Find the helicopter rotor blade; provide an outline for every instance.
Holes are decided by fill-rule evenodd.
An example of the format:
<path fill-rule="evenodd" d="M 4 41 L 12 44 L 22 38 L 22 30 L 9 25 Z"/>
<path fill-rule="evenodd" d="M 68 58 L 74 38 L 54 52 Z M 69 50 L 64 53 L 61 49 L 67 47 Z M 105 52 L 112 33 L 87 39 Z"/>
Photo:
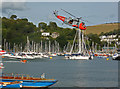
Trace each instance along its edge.
<path fill-rule="evenodd" d="M 60 9 L 63 11 L 72 16 L 80 21 L 80 20 L 83 21 L 90 23 L 89 21 L 83 19 L 82 17 L 78 17 L 78 18 L 70 13 L 63 9 Z"/>
<path fill-rule="evenodd" d="M 89 22 L 87 20 L 81 19 L 82 21 Z"/>
<path fill-rule="evenodd" d="M 83 17 L 80 17 L 76 19 L 80 20 L 83 19 L 81 18 Z"/>
<path fill-rule="evenodd" d="M 87 20 L 81 19 L 81 20 L 91 24 L 93 24 L 93 22 Z"/>
<path fill-rule="evenodd" d="M 76 18 L 77 17 L 68 12 L 62 9 L 61 10 L 63 11 Z"/>
<path fill-rule="evenodd" d="M 82 17 L 80 17 L 76 19 L 81 20 L 87 22 L 89 21 L 82 19 Z"/>

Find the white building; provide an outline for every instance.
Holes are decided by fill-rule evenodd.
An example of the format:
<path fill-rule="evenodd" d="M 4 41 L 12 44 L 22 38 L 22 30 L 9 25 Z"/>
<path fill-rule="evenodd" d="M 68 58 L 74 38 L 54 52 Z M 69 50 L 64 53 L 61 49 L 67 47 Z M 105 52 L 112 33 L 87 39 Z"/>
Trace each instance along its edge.
<path fill-rule="evenodd" d="M 107 36 L 102 36 L 98 37 L 102 40 L 101 41 L 111 42 L 110 43 L 114 41 L 118 42 L 118 38 L 117 37 L 116 39 L 117 35 L 109 35 Z"/>
<path fill-rule="evenodd" d="M 105 37 L 107 36 L 101 36 L 98 38 L 103 39 L 107 38 Z"/>
<path fill-rule="evenodd" d="M 118 35 L 108 35 L 107 38 L 111 39 L 116 37 Z"/>
<path fill-rule="evenodd" d="M 54 32 L 53 32 L 51 36 L 52 38 L 56 38 L 61 35 L 58 34 L 60 33 Z"/>
<path fill-rule="evenodd" d="M 118 35 L 118 38 L 120 38 L 120 35 Z"/>
<path fill-rule="evenodd" d="M 50 33 L 48 32 L 44 32 L 43 31 L 42 36 L 50 36 Z"/>

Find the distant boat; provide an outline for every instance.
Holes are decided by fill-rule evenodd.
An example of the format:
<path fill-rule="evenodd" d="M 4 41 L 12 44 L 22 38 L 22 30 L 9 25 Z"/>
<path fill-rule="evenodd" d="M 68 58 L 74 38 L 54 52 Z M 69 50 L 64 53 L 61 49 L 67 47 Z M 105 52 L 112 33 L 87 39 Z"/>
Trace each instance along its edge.
<path fill-rule="evenodd" d="M 0 69 L 6 68 L 3 66 L 3 65 L 2 61 L 0 64 Z"/>
<path fill-rule="evenodd" d="M 2 69 L 6 67 L 0 66 L 0 69 Z"/>
<path fill-rule="evenodd" d="M 18 81 L 10 82 L 9 82 L 4 81 L 0 82 L 0 88 L 21 88 L 22 86 L 22 81 Z"/>
<path fill-rule="evenodd" d="M 109 56 L 109 54 L 104 53 L 100 52 L 102 53 L 98 52 L 100 53 L 94 53 L 94 57 L 95 56 L 99 58 L 108 58 Z"/>
<path fill-rule="evenodd" d="M 21 63 L 26 63 L 28 61 L 26 60 L 20 60 Z"/>
<path fill-rule="evenodd" d="M 7 52 L 1 49 L 0 50 L 0 55 L 2 55 L 6 53 Z"/>
<path fill-rule="evenodd" d="M 118 50 L 118 52 L 113 55 L 112 58 L 114 60 L 120 60 L 120 50 Z"/>
<path fill-rule="evenodd" d="M 2 77 L 0 77 L 3 81 L 11 82 L 18 81 L 23 81 L 22 86 L 24 88 L 35 88 L 44 87 L 48 87 L 56 83 L 58 81 L 54 79 L 46 79 L 45 76 L 44 72 L 41 76 L 41 78 L 30 77 L 29 75 L 19 74 L 14 75 L 13 73 L 11 74 L 3 74 Z"/>
<path fill-rule="evenodd" d="M 49 56 L 53 56 L 54 57 L 58 55 L 55 53 L 53 53 Z"/>

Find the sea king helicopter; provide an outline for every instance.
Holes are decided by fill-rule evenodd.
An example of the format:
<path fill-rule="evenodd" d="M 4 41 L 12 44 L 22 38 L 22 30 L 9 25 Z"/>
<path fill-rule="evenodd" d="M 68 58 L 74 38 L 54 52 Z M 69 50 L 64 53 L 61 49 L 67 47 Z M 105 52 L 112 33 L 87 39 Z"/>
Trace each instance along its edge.
<path fill-rule="evenodd" d="M 67 17 L 62 16 L 58 15 L 58 11 L 54 10 L 56 11 L 53 12 L 56 17 L 62 21 L 64 21 L 62 22 L 70 26 L 81 29 L 81 30 L 85 30 L 86 28 L 85 24 L 86 23 L 82 22 L 82 17 L 76 18 L 77 17 L 68 12 L 62 9 L 60 9 L 67 13 L 73 17 L 75 17 L 73 19 L 70 17 L 67 18 Z"/>
<path fill-rule="evenodd" d="M 75 37 L 73 41 L 73 44 L 70 51 L 68 55 L 65 56 L 66 59 L 80 59 L 84 60 L 93 59 L 93 58 L 89 52 L 88 52 L 84 38 L 85 38 L 83 32 L 82 31 L 86 29 L 85 23 L 81 21 L 86 21 L 81 18 L 83 17 L 77 18 L 75 16 L 68 12 L 62 9 L 60 9 L 67 13 L 73 17 L 74 17 L 73 20 L 70 16 L 69 18 L 62 16 L 58 15 L 58 11 L 55 10 L 54 13 L 55 16 L 62 21 L 64 21 L 62 22 L 68 25 L 76 28 L 80 30 L 75 31 L 77 32 L 76 33 Z M 75 49 L 75 47 L 76 41 L 74 40 L 77 40 L 78 37 L 77 47 L 76 48 L 78 49 Z"/>

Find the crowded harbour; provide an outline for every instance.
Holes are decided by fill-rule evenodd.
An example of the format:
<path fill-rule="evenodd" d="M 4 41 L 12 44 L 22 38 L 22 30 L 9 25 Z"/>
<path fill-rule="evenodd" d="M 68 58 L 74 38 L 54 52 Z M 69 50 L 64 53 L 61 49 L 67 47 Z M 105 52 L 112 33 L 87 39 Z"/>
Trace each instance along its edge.
<path fill-rule="evenodd" d="M 84 87 L 88 86 L 89 87 L 96 87 L 96 82 L 101 86 L 108 87 L 110 83 L 112 88 L 112 86 L 116 87 L 117 85 L 117 81 L 118 77 L 117 72 L 118 69 L 119 55 L 114 55 L 114 54 L 108 55 L 108 51 L 107 54 L 107 56 L 101 52 L 102 55 L 98 55 L 98 53 L 90 54 L 91 57 L 93 57 L 92 59 L 86 58 L 83 53 L 82 56 L 80 53 L 76 54 L 71 52 L 71 54 L 67 52 L 66 53 L 57 51 L 59 52 L 58 53 L 56 52 L 50 53 L 52 52 L 43 53 L 45 52 L 34 52 L 30 51 L 18 52 L 7 52 L 6 50 L 2 50 L 1 48 L 1 56 L 0 56 L 2 59 L 0 66 L 0 71 L 1 69 L 3 73 L 1 77 L 0 78 L 2 79 L 1 88 L 8 88 L 6 87 L 13 88 L 37 88 L 51 87 L 49 86 L 56 87 L 75 87 L 73 86 L 82 87 L 80 86 Z M 103 78 L 106 77 L 105 81 L 107 82 L 103 83 L 101 82 L 105 79 Z M 119 50 L 116 50 L 116 54 L 119 53 Z M 72 81 L 76 82 L 74 85 Z M 70 76 L 65 75 L 67 74 L 70 74 Z M 77 80 L 80 78 L 82 80 Z M 18 66 L 15 68 L 13 67 Z M 106 70 L 101 70 L 104 69 Z M 105 74 L 100 74 L 103 73 Z M 53 79 L 48 79 L 51 78 Z M 77 73 L 77 77 L 76 75 Z M 69 82 L 68 80 L 69 78 Z"/>
<path fill-rule="evenodd" d="M 4 61 L 6 59 L 12 60 L 13 59 L 27 60 L 31 60 L 45 58 L 52 59 L 52 57 L 60 56 L 64 56 L 65 59 L 83 59 L 90 60 L 94 59 L 94 57 L 103 58 L 107 58 L 111 57 L 114 60 L 119 60 L 120 52 L 119 48 L 115 47 L 117 46 L 111 47 L 103 47 L 102 50 L 96 48 L 96 44 L 94 47 L 90 47 L 88 44 L 89 47 L 87 49 L 85 41 L 86 42 L 85 40 L 84 42 L 84 38 L 83 36 L 84 36 L 83 32 L 80 32 L 80 30 L 77 30 L 76 33 L 75 38 L 74 36 L 73 44 L 71 44 L 70 48 L 68 44 L 67 43 L 67 47 L 65 47 L 62 51 L 59 45 L 60 44 L 56 42 L 58 41 L 53 41 L 56 43 L 50 43 L 50 41 L 47 41 L 43 44 L 41 39 L 41 44 L 40 42 L 38 46 L 38 43 L 33 44 L 35 43 L 32 40 L 32 44 L 30 44 L 28 36 L 27 35 L 27 40 L 26 47 L 24 49 L 20 46 L 14 44 L 14 46 L 12 50 L 10 47 L 10 43 L 6 42 L 4 42 L 4 48 L 5 50 L 0 49 L 0 55 Z M 78 43 L 76 47 L 75 41 L 77 38 L 77 34 L 78 36 Z M 81 34 L 81 37 L 83 37 L 83 38 L 80 38 L 79 34 Z M 112 51 L 111 49 L 112 47 Z M 107 49 L 104 49 L 105 48 Z"/>
<path fill-rule="evenodd" d="M 16 52 L 18 53 L 12 52 L 8 52 L 4 50 L 1 49 L 1 56 L 2 60 L 0 65 L 0 69 L 3 73 L 1 77 L 0 78 L 2 79 L 1 88 L 41 88 L 53 86 L 54 87 L 75 87 L 73 86 L 82 87 L 90 86 L 92 87 L 96 87 L 96 82 L 101 85 L 101 78 L 106 77 L 106 83 L 102 84 L 102 86 L 107 87 L 110 83 L 112 87 L 113 86 L 117 87 L 117 82 L 116 82 L 118 77 L 117 73 L 118 67 L 117 68 L 118 64 L 119 58 L 115 56 L 120 56 L 118 55 L 114 56 L 116 55 L 110 56 L 112 55 L 108 55 L 105 57 L 101 57 L 96 54 L 92 54 L 91 56 L 93 57 L 92 59 L 86 58 L 84 55 L 82 56 L 76 54 L 64 53 L 55 53 L 54 51 L 54 55 L 49 53 L 31 52 Z M 78 83 L 72 84 L 74 82 L 68 82 L 67 80 L 69 77 L 69 81 L 83 82 L 80 80 L 75 79 L 78 78 L 80 78 L 85 81 L 84 82 L 79 84 Z M 104 75 L 99 73 L 98 70 L 102 73 L 103 72 L 102 68 L 104 68 Z M 65 78 L 62 78 L 67 75 L 65 74 L 71 74 L 71 75 Z M 46 75 L 47 76 L 49 76 L 48 78 L 52 77 L 54 79 L 47 79 Z M 74 77 L 76 74 L 77 73 L 81 75 L 79 76 Z M 95 80 L 91 80 L 91 79 L 93 76 Z M 86 85 L 86 81 L 90 83 L 89 84 L 87 83 Z M 83 77 L 86 76 L 86 79 Z M 13 67 L 18 66 L 15 68 Z M 105 71 L 109 71 L 107 72 L 105 72 Z M 23 73 L 25 74 L 20 74 Z M 90 75 L 93 74 L 92 76 Z M 97 69 L 96 67 L 97 65 Z M 81 74 L 82 72 L 82 76 Z"/>
<path fill-rule="evenodd" d="M 69 2 L 62 3 L 56 2 L 27 2 L 26 4 L 19 2 L 20 3 L 12 2 L 4 2 L 2 9 L 3 15 L 0 16 L 0 32 L 1 36 L 0 45 L 0 88 L 9 88 L 14 89 L 12 88 L 23 89 L 49 89 L 56 88 L 60 89 L 69 87 L 73 88 L 90 87 L 100 88 L 105 87 L 105 88 L 110 87 L 118 87 L 118 66 L 120 59 L 120 29 L 118 28 L 119 22 L 116 14 L 114 14 L 118 12 L 117 8 L 118 3 L 89 3 L 73 2 L 69 3 Z"/>

